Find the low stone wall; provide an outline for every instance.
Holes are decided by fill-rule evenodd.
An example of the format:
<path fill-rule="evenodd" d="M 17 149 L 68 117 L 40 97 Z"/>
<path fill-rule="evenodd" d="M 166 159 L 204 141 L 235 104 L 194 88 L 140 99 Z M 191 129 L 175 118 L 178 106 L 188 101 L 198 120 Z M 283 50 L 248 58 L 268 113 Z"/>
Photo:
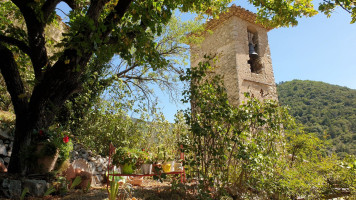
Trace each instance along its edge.
<path fill-rule="evenodd" d="M 91 183 L 97 185 L 102 183 L 104 182 L 104 178 L 107 168 L 108 162 L 108 158 L 102 157 L 103 156 L 93 154 L 91 150 L 87 150 L 80 144 L 74 144 L 74 147 L 72 152 L 71 153 L 71 164 L 74 160 L 81 159 L 85 160 L 90 167 L 92 175 L 93 175 L 95 183 Z"/>
<path fill-rule="evenodd" d="M 9 130 L 4 130 L 0 129 L 0 162 L 1 162 L 7 167 L 9 163 L 10 159 L 10 158 L 12 151 L 13 142 L 14 138 L 10 135 Z"/>
<path fill-rule="evenodd" d="M 11 179 L 0 177 L 0 199 L 2 199 L 2 197 L 14 199 L 19 199 L 20 196 L 24 188 L 28 188 L 29 195 L 37 197 L 42 197 L 49 187 L 49 185 L 45 180 L 41 180 L 21 179 Z"/>

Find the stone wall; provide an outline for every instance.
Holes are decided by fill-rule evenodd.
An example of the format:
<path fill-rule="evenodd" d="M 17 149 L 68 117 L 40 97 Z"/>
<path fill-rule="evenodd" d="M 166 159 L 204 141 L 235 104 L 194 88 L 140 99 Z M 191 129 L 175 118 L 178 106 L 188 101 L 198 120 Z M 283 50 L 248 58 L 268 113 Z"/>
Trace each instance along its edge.
<path fill-rule="evenodd" d="M 13 141 L 13 137 L 10 135 L 10 131 L 8 130 L 4 130 L 0 129 L 0 162 L 1 162 L 7 167 L 9 163 L 11 154 L 12 152 Z"/>

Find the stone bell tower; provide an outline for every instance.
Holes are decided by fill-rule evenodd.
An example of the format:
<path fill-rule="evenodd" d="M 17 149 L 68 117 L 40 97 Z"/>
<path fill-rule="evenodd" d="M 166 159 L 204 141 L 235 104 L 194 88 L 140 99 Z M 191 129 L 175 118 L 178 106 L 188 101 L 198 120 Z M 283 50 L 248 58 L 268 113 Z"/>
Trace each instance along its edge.
<path fill-rule="evenodd" d="M 204 41 L 198 45 L 191 45 L 191 66 L 198 66 L 198 63 L 204 60 L 204 55 L 216 55 L 217 61 L 214 65 L 215 67 L 215 72 L 223 76 L 225 85 L 230 103 L 237 105 L 245 100 L 244 93 L 247 92 L 259 99 L 271 99 L 278 100 L 275 81 L 273 72 L 267 33 L 271 29 L 255 23 L 256 16 L 255 14 L 240 7 L 233 5 L 227 12 L 220 14 L 219 18 L 210 20 L 206 24 L 206 30 L 212 30 L 204 32 Z"/>

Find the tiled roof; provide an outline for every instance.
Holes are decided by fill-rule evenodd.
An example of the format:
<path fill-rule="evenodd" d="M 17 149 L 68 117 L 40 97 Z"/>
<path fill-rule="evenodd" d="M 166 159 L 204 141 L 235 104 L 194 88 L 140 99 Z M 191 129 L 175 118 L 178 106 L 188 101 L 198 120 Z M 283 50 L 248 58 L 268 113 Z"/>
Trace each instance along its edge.
<path fill-rule="evenodd" d="M 223 13 L 219 15 L 219 18 L 209 20 L 206 24 L 206 28 L 209 29 L 213 29 L 218 25 L 227 20 L 233 16 L 236 16 L 244 20 L 257 25 L 264 28 L 268 30 L 272 30 L 274 28 L 270 27 L 266 27 L 261 24 L 257 23 L 256 22 L 256 14 L 241 7 L 234 4 L 234 5 L 231 6 L 228 11 Z"/>

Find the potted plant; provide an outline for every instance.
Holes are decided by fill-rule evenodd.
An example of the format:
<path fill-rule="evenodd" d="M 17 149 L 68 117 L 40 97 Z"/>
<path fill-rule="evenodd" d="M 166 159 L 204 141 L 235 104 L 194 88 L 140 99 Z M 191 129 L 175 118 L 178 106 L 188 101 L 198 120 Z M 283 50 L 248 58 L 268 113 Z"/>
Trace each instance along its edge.
<path fill-rule="evenodd" d="M 162 168 L 165 173 L 167 173 L 171 171 L 171 164 L 169 163 L 164 163 L 163 165 L 162 163 Z"/>
<path fill-rule="evenodd" d="M 162 168 L 165 173 L 169 172 L 174 171 L 174 163 L 173 156 L 168 155 L 168 157 L 165 151 L 164 156 L 164 161 L 162 165 Z"/>
<path fill-rule="evenodd" d="M 34 141 L 38 141 L 35 147 L 35 156 L 37 159 L 37 166 L 34 166 L 34 172 L 39 173 L 46 173 L 52 171 L 55 167 L 59 159 L 62 163 L 69 158 L 69 152 L 73 149 L 73 145 L 69 138 L 68 133 L 57 129 L 50 129 L 46 131 L 41 129 L 34 132 Z"/>
<path fill-rule="evenodd" d="M 145 152 L 141 155 L 143 155 L 143 158 L 144 162 L 141 167 L 141 170 L 143 174 L 151 174 L 152 172 L 152 166 L 153 162 L 152 158 L 152 154 L 147 151 L 144 150 L 146 149 L 142 149 L 142 152 Z"/>
<path fill-rule="evenodd" d="M 59 150 L 54 144 L 49 141 L 48 142 L 44 142 L 37 145 L 36 153 L 37 159 L 37 167 L 35 170 L 35 172 L 42 173 L 46 173 L 52 171 L 54 168 L 59 155 Z"/>
<path fill-rule="evenodd" d="M 124 174 L 133 174 L 134 170 L 139 166 L 141 162 L 137 153 L 137 151 L 130 149 L 126 147 L 122 147 L 124 148 L 118 148 L 116 151 L 116 152 L 113 157 L 113 164 L 116 165 L 120 165 L 121 167 L 121 172 Z"/>
<path fill-rule="evenodd" d="M 179 159 L 178 158 L 174 165 L 174 171 L 177 172 L 182 172 L 184 168 L 183 165 L 183 160 Z"/>

